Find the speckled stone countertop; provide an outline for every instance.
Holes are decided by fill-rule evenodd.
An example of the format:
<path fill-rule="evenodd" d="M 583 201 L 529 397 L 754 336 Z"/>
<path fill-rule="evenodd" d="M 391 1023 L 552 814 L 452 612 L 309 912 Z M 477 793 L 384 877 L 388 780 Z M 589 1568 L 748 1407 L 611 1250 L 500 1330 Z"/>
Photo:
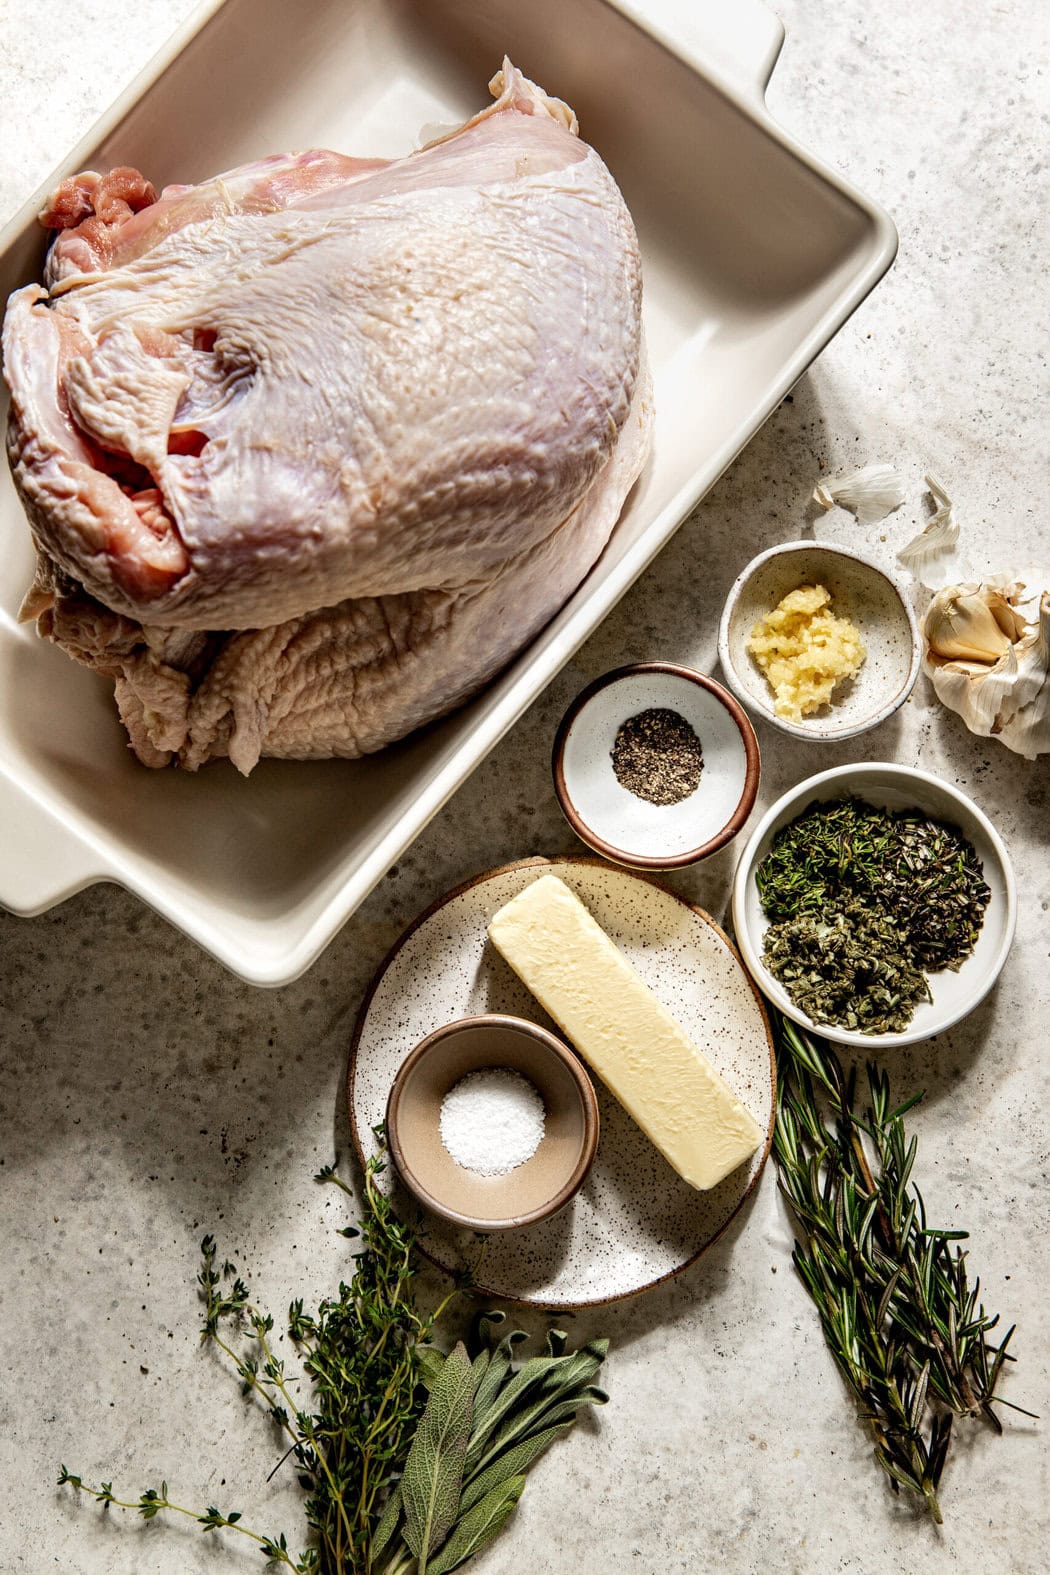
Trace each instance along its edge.
<path fill-rule="evenodd" d="M 175 1575 L 260 1568 L 257 1551 L 183 1527 L 104 1514 L 53 1486 L 58 1464 L 136 1491 L 164 1477 L 184 1502 L 230 1506 L 299 1546 L 298 1494 L 286 1473 L 266 1485 L 279 1451 L 265 1421 L 243 1414 L 234 1383 L 198 1345 L 194 1280 L 200 1235 L 212 1230 L 274 1310 L 332 1288 L 345 1263 L 340 1200 L 320 1194 L 310 1175 L 348 1143 L 341 1091 L 349 1027 L 367 979 L 386 948 L 422 905 L 473 872 L 531 851 L 572 851 L 545 766 L 553 724 L 581 683 L 625 659 L 664 657 L 713 671 L 718 611 L 737 569 L 755 552 L 814 524 L 806 502 L 818 473 L 852 460 L 892 459 L 906 472 L 913 501 L 864 541 L 889 555 L 916 529 L 924 470 L 943 477 L 989 568 L 1050 559 L 1047 513 L 1048 10 L 1016 1 L 939 0 L 874 8 L 857 0 L 780 0 L 789 38 L 768 95 L 775 116 L 894 214 L 902 239 L 896 266 L 619 607 L 436 820 L 301 982 L 271 994 L 238 982 L 123 890 L 99 885 L 32 922 L 0 917 L 3 1214 L 0 1571 Z M 757 1196 L 716 1248 L 678 1280 L 627 1304 L 577 1316 L 572 1335 L 609 1334 L 612 1403 L 537 1466 L 513 1526 L 476 1566 L 480 1575 L 597 1575 L 616 1571 L 940 1572 L 970 1570 L 1036 1575 L 1048 1566 L 1046 1426 L 1009 1412 L 1003 1439 L 964 1425 L 943 1483 L 944 1527 L 936 1529 L 886 1490 L 789 1260 L 790 1234 L 769 1167 Z M 922 681 L 905 709 L 871 735 L 836 748 L 835 761 L 890 758 L 942 772 L 992 814 L 1014 854 L 1021 898 L 1017 942 L 997 989 L 963 1026 L 893 1059 L 895 1087 L 928 1091 L 913 1120 L 924 1192 L 938 1222 L 967 1226 L 985 1301 L 1018 1326 L 1006 1396 L 1048 1416 L 1047 1020 L 1050 1009 L 1050 756 L 1032 765 L 966 733 Z M 189 10 L 188 0 L 55 0 L 39 18 L 2 0 L 0 212 L 10 215 Z M 761 728 L 764 804 L 828 757 Z M 671 884 L 723 916 L 734 859 L 731 849 Z M 815 527 L 828 538 L 861 541 L 853 518 L 835 513 Z"/>

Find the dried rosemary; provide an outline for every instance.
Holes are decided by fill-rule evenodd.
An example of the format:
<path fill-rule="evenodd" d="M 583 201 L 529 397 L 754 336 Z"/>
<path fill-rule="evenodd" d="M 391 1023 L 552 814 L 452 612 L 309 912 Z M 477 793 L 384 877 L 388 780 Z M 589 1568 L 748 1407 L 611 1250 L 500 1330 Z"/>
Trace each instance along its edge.
<path fill-rule="evenodd" d="M 958 1244 L 968 1232 L 929 1227 L 921 1193 L 911 1180 L 918 1140 L 906 1137 L 903 1116 L 923 1098 L 920 1093 L 892 1108 L 888 1077 L 873 1065 L 867 1067 L 868 1104 L 858 1113 L 855 1068 L 846 1074 L 829 1045 L 781 1017 L 778 1021 L 778 1104 L 773 1147 L 780 1187 L 800 1228 L 793 1256 L 795 1266 L 819 1312 L 828 1346 L 875 1437 L 875 1457 L 897 1492 L 903 1487 L 922 1501 L 935 1521 L 942 1519 L 938 1490 L 952 1437 L 954 1417 L 986 1420 L 998 1434 L 1003 1429 L 992 1405 L 1011 1405 L 996 1393 L 1014 1327 L 996 1345 L 987 1338 L 1000 1320 L 986 1314 L 979 1300 L 980 1281 L 969 1282 L 966 1254 Z"/>
<path fill-rule="evenodd" d="M 958 828 L 930 819 L 917 810 L 888 811 L 853 798 L 814 803 L 777 834 L 755 877 L 763 908 L 771 921 L 764 938 L 764 962 L 811 1020 L 874 1033 L 900 1030 L 909 1023 L 917 1002 L 930 996 L 924 973 L 957 968 L 972 953 L 990 896 L 977 853 Z"/>

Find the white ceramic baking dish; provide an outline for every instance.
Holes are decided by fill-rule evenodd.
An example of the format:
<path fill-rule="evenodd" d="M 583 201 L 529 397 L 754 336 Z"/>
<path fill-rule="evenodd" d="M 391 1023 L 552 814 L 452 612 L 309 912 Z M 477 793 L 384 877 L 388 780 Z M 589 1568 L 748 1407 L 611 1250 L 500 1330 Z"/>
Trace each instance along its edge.
<path fill-rule="evenodd" d="M 111 880 L 133 890 L 240 975 L 261 985 L 286 983 L 309 966 L 370 889 L 602 619 L 890 265 L 897 237 L 889 218 L 799 146 L 769 119 L 762 96 L 783 38 L 781 24 L 756 0 L 311 0 L 208 0 L 0 236 L 0 290 L 4 294 L 39 272 L 44 242 L 33 216 L 46 189 L 75 169 L 133 163 L 157 183 L 192 181 L 269 152 L 320 144 L 360 155 L 408 152 L 426 123 L 459 121 L 486 101 L 485 85 L 505 52 L 530 76 L 575 106 L 583 130 L 616 174 L 637 222 L 645 271 L 645 318 L 657 407 L 655 453 L 598 566 L 544 633 L 471 705 L 406 742 L 364 762 L 263 762 L 246 782 L 224 761 L 195 774 L 146 771 L 131 758 L 105 682 L 77 667 L 15 618 L 32 569 L 28 531 L 7 474 L 0 489 L 0 902 L 22 916 L 40 912 L 93 881 Z"/>

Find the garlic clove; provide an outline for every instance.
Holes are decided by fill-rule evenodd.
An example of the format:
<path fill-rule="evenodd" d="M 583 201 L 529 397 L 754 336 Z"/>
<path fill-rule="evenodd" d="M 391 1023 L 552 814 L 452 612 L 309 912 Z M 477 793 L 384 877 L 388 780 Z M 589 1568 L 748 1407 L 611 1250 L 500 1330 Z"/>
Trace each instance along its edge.
<path fill-rule="evenodd" d="M 1011 647 L 1011 638 L 989 604 L 987 589 L 973 583 L 945 588 L 935 595 L 925 615 L 923 630 L 930 656 L 946 660 L 960 659 L 992 665 Z M 1005 601 L 1001 592 L 994 591 L 990 593 L 997 601 Z"/>
<path fill-rule="evenodd" d="M 884 519 L 905 501 L 905 492 L 902 478 L 889 464 L 873 464 L 834 476 L 821 478 L 813 492 L 813 501 L 826 510 L 839 505 L 853 513 L 860 524 L 874 524 Z"/>
<path fill-rule="evenodd" d="M 1016 678 L 1017 664 L 1013 648 L 1009 647 L 994 667 L 980 667 L 976 673 L 965 670 L 970 664 L 948 662 L 936 670 L 929 669 L 935 691 L 944 704 L 961 715 L 970 731 L 981 736 L 991 736 L 1001 731 L 1003 707 L 1008 706 Z"/>
<path fill-rule="evenodd" d="M 993 579 L 987 582 L 992 592 L 988 597 L 989 610 L 1001 630 L 1012 643 L 1021 639 L 1030 623 L 1018 608 L 1026 599 L 1026 588 L 1023 582 L 1016 580 L 1007 581 L 1004 576 L 999 584 Z"/>
<path fill-rule="evenodd" d="M 986 662 L 959 658 L 942 658 L 935 655 L 931 652 L 927 652 L 926 659 L 929 669 L 945 670 L 951 673 L 962 673 L 972 677 L 982 677 L 992 671 Z"/>

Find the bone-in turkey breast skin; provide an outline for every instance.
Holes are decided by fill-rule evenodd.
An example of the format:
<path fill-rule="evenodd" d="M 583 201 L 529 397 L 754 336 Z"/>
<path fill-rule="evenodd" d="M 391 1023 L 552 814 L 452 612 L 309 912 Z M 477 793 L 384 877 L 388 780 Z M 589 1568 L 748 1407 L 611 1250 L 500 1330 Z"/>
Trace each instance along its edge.
<path fill-rule="evenodd" d="M 114 614 L 43 564 L 41 630 L 85 663 L 115 680 L 119 712 L 138 758 L 146 765 L 162 767 L 174 759 L 193 771 L 213 757 L 227 756 L 247 775 L 262 755 L 291 759 L 354 758 L 376 751 L 466 700 L 544 626 L 600 554 L 648 452 L 653 414 L 647 379 L 641 380 L 629 418 L 605 472 L 563 528 L 510 562 L 495 577 L 453 592 L 425 590 L 379 599 L 353 599 L 264 630 L 222 635 L 145 626 Z"/>
<path fill-rule="evenodd" d="M 504 64 L 493 105 L 441 142 L 399 161 L 357 160 L 326 152 L 277 156 L 196 186 L 154 193 L 133 170 L 78 178 L 63 195 L 67 223 L 48 259 L 49 292 L 32 285 L 12 296 L 4 326 L 5 372 L 13 397 L 8 442 L 13 474 L 45 561 L 29 607 L 50 637 L 116 680 L 119 706 L 140 760 L 194 766 L 226 752 L 246 771 L 262 753 L 306 757 L 368 753 L 458 703 L 498 670 L 558 609 L 598 556 L 648 451 L 649 399 L 640 370 L 640 270 L 634 228 L 617 187 L 597 155 L 577 136 L 572 113 Z"/>

